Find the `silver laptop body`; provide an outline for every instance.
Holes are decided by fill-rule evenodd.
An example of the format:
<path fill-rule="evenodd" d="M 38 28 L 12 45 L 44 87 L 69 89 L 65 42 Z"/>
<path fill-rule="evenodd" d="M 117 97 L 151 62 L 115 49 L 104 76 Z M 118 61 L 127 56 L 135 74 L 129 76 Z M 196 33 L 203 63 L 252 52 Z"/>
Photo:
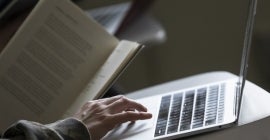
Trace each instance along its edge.
<path fill-rule="evenodd" d="M 173 138 L 183 137 L 197 133 L 228 127 L 237 123 L 238 121 L 242 96 L 242 92 L 244 87 L 248 64 L 248 58 L 251 45 L 252 35 L 254 23 L 256 12 L 257 0 L 250 0 L 248 17 L 247 22 L 245 34 L 244 45 L 242 54 L 241 65 L 240 73 L 238 78 L 227 80 L 229 81 L 221 81 L 217 83 L 212 83 L 190 89 L 183 90 L 170 93 L 161 96 L 159 110 L 155 125 L 154 139 Z"/>
<path fill-rule="evenodd" d="M 147 139 L 173 139 L 192 135 L 204 132 L 211 131 L 232 126 L 237 124 L 239 115 L 243 88 L 245 83 L 245 79 L 247 71 L 247 65 L 251 41 L 255 15 L 256 13 L 257 0 L 250 0 L 249 9 L 245 34 L 244 45 L 242 54 L 240 74 L 239 76 L 225 81 L 220 81 L 194 87 L 166 93 L 137 100 L 139 102 L 148 107 L 149 112 L 153 112 L 153 119 L 143 121 L 139 121 L 134 124 L 128 124 L 130 123 L 123 124 L 111 131 L 104 139 L 136 139 L 140 138 Z"/>

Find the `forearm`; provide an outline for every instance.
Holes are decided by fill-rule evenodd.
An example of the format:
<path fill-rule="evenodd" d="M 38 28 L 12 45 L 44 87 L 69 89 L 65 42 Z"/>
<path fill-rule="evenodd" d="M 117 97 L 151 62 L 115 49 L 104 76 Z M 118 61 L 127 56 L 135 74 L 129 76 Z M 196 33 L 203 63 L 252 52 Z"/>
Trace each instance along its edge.
<path fill-rule="evenodd" d="M 23 120 L 18 122 L 14 124 L 4 132 L 3 137 L 3 138 L 10 139 L 16 139 L 25 140 L 23 139 L 32 140 L 44 139 L 59 140 L 71 139 L 78 140 L 76 139 L 85 140 L 90 140 L 90 136 L 88 130 L 82 122 L 73 118 L 69 118 L 69 119 L 62 120 L 51 124 L 43 125 L 39 123 L 28 121 Z"/>

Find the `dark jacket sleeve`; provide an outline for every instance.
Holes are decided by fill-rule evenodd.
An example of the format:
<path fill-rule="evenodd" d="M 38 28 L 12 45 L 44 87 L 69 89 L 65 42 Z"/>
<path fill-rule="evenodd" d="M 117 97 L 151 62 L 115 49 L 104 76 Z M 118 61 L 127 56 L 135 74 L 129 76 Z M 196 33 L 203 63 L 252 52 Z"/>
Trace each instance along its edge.
<path fill-rule="evenodd" d="M 69 119 L 61 120 L 51 124 L 43 125 L 39 123 L 23 120 L 19 121 L 11 126 L 4 132 L 2 136 L 6 139 L 27 140 L 48 140 L 46 139 L 55 140 L 90 140 L 90 135 L 87 128 L 86 127 L 82 122 L 76 119 L 72 118 L 67 118 Z"/>

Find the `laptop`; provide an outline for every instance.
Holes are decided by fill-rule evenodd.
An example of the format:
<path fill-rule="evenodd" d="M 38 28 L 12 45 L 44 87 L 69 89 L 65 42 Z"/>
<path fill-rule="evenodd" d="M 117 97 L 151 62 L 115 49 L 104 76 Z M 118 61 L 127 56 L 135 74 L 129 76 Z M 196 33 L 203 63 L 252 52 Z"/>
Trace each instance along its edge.
<path fill-rule="evenodd" d="M 211 83 L 208 83 L 187 89 L 183 89 L 140 99 L 136 100 L 149 108 L 149 112 L 153 113 L 153 119 L 150 120 L 138 121 L 134 123 L 128 123 L 122 124 L 114 129 L 106 135 L 104 139 L 173 139 L 187 136 L 228 127 L 236 125 L 238 121 L 243 90 L 245 82 L 245 78 L 247 73 L 247 65 L 250 47 L 251 46 L 252 34 L 256 11 L 257 0 L 250 0 L 249 8 L 244 41 L 244 45 L 242 55 L 240 74 L 239 77 Z"/>

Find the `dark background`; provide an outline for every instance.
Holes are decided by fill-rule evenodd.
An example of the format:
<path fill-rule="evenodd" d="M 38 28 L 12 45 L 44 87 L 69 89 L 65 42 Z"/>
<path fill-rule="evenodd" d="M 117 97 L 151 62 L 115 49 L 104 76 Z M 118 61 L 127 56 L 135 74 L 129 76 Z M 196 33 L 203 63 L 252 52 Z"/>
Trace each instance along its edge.
<path fill-rule="evenodd" d="M 153 17 L 157 19 L 166 31 L 167 39 L 164 43 L 157 45 L 147 46 L 123 74 L 117 82 L 126 92 L 132 91 L 192 75 L 212 71 L 228 71 L 237 74 L 239 73 L 240 59 L 244 36 L 248 6 L 248 0 L 156 0 L 149 11 Z M 258 6 L 250 60 L 249 63 L 248 80 L 254 82 L 270 92 L 270 75 L 269 71 L 270 49 L 270 0 L 258 0 Z M 108 0 L 98 1 L 82 0 L 77 3 L 85 9 L 101 5 L 122 2 L 123 0 L 110 1 Z"/>

